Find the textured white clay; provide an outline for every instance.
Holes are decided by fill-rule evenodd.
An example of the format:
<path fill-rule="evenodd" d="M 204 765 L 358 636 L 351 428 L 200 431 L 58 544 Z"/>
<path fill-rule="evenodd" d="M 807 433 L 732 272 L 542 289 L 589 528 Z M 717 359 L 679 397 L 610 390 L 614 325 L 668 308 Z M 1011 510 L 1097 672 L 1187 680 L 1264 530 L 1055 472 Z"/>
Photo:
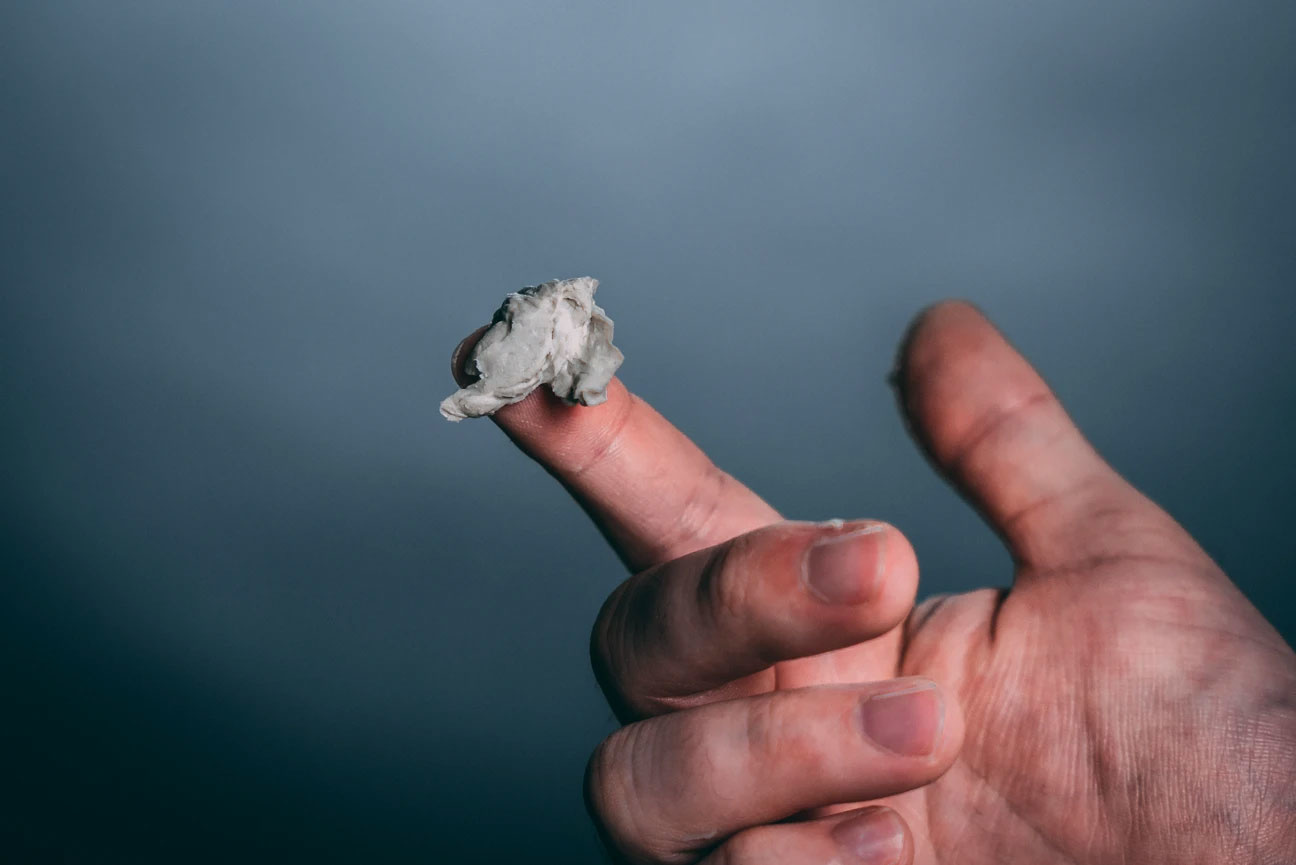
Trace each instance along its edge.
<path fill-rule="evenodd" d="M 624 359 L 622 354 L 612 343 L 613 323 L 593 300 L 599 282 L 589 276 L 567 280 L 556 280 L 509 294 L 494 316 L 491 325 L 470 353 L 463 368 L 478 380 L 445 399 L 439 407 L 443 416 L 452 421 L 491 414 L 503 406 L 520 401 L 542 384 L 548 384 L 555 395 L 571 403 L 593 406 L 606 401 L 606 387 Z"/>

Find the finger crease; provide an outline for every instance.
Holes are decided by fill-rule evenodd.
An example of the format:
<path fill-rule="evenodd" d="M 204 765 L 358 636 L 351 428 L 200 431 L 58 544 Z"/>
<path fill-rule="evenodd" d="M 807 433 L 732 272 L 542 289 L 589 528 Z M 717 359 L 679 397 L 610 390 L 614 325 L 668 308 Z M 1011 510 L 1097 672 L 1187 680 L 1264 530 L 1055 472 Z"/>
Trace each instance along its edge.
<path fill-rule="evenodd" d="M 615 418 L 603 428 L 592 443 L 592 447 L 581 449 L 588 452 L 588 458 L 563 472 L 569 481 L 575 481 L 602 463 L 610 456 L 618 451 L 618 445 L 633 415 L 637 397 L 631 396 Z"/>
<path fill-rule="evenodd" d="M 1050 391 L 1045 390 L 1033 394 L 1029 397 L 1005 409 L 994 411 L 975 425 L 973 429 L 964 437 L 947 462 L 952 472 L 961 473 L 970 457 L 987 441 L 997 434 L 1008 424 L 1018 419 L 1025 413 L 1038 406 L 1054 402 L 1054 398 Z"/>
<path fill-rule="evenodd" d="M 1097 474 L 1092 474 L 1079 481 L 1066 487 L 1060 491 L 1044 495 L 1017 509 L 1001 521 L 1003 535 L 1015 535 L 1019 525 L 1042 512 L 1045 512 L 1062 501 L 1072 498 L 1087 488 L 1096 486 L 1105 479 Z"/>
<path fill-rule="evenodd" d="M 710 463 L 700 478 L 695 482 L 671 527 L 665 534 L 659 550 L 664 557 L 673 558 L 692 552 L 713 542 L 726 539 L 709 539 L 710 529 L 719 513 L 721 498 L 720 492 L 728 476 Z"/>

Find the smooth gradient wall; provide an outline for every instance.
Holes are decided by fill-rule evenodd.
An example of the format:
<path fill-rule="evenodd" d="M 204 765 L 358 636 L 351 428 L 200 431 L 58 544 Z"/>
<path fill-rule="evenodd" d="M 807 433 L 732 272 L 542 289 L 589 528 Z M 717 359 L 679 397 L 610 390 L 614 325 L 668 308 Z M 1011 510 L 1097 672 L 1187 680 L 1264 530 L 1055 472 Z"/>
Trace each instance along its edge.
<path fill-rule="evenodd" d="M 1296 4 L 1255 0 L 796 3 L 18 2 L 0 6 L 0 365 L 4 467 L 0 600 L 3 844 L 36 862 L 590 862 L 599 856 L 579 793 L 585 757 L 614 724 L 587 669 L 587 632 L 601 600 L 625 575 L 578 508 L 487 421 L 449 425 L 438 416 L 452 346 L 489 316 L 505 292 L 549 278 L 594 275 L 626 356 L 622 379 L 790 517 L 882 517 L 906 530 L 920 555 L 924 594 L 1007 583 L 1010 563 L 990 533 L 930 471 L 904 434 L 885 380 L 903 326 L 924 304 L 952 294 L 978 302 L 1039 366 L 1100 450 L 1188 527 L 1289 639 L 1296 637 L 1292 425 L 1296 418 Z"/>

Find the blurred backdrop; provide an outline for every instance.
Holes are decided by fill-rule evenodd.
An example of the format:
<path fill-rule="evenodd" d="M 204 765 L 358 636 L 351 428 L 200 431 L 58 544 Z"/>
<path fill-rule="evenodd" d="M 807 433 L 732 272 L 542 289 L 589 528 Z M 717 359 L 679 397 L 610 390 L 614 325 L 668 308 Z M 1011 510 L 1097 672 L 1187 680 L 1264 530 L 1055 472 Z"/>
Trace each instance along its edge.
<path fill-rule="evenodd" d="M 505 292 L 552 277 L 594 275 L 627 359 L 622 377 L 733 472 L 791 517 L 883 517 L 909 533 L 923 566 L 923 594 L 1006 583 L 1010 564 L 987 529 L 929 471 L 902 431 L 885 380 L 903 326 L 926 303 L 953 294 L 977 301 L 1038 364 L 1101 451 L 1192 530 L 1290 640 L 1294 637 L 1291 425 L 1296 418 L 1296 166 L 1296 4 L 1258 0 L 1054 3 L 774 3 L 88 2 L 6 2 L 0 12 L 0 256 L 4 462 L 0 630 L 4 733 L 0 833 L 28 861 L 591 862 L 598 854 L 579 796 L 585 755 L 614 725 L 587 668 L 587 630 L 621 568 L 575 505 L 487 421 L 449 425 L 438 416 L 452 346 L 491 314 Z"/>

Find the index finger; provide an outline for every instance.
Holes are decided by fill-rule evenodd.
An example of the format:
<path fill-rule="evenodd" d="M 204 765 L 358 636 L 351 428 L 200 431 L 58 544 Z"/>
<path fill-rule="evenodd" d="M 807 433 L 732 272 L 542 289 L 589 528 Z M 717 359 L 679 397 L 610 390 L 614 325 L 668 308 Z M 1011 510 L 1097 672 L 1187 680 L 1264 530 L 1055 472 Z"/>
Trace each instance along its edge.
<path fill-rule="evenodd" d="M 614 377 L 607 388 L 607 401 L 597 406 L 568 405 L 543 386 L 516 404 L 503 407 L 491 417 L 521 449 L 546 468 L 582 505 L 632 572 L 637 571 L 719 543 L 780 520 L 780 515 L 752 491 L 719 468 L 688 438 Z M 459 344 L 452 357 L 452 373 L 461 387 L 472 381 L 463 369 L 463 361 L 486 328 L 480 328 Z"/>

